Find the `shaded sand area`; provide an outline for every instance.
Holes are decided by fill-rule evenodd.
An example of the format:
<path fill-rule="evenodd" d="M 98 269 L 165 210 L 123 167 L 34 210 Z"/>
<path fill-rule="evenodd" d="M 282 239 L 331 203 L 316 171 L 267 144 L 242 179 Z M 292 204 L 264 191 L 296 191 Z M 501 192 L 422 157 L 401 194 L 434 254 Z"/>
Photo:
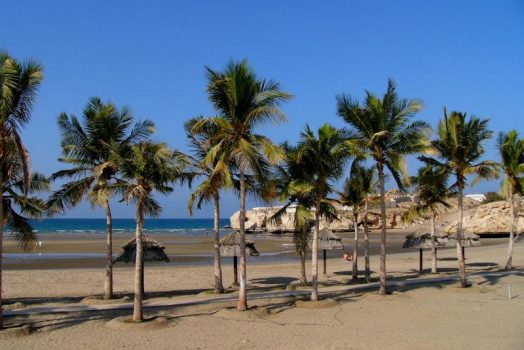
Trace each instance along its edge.
<path fill-rule="evenodd" d="M 456 282 L 445 281 L 394 287 L 392 295 L 378 296 L 375 290 L 358 289 L 361 285 L 347 287 L 350 265 L 340 259 L 328 259 L 328 275 L 321 276 L 321 296 L 324 300 L 318 305 L 299 301 L 307 299 L 304 295 L 292 295 L 289 285 L 296 282 L 297 263 L 261 264 L 249 266 L 250 293 L 261 298 L 250 301 L 250 310 L 243 313 L 235 311 L 233 301 L 218 301 L 217 298 L 237 297 L 232 288 L 226 296 L 215 297 L 207 292 L 213 283 L 212 266 L 179 267 L 157 266 L 146 269 L 146 303 L 155 303 L 164 305 L 145 308 L 146 316 L 154 319 L 145 325 L 133 325 L 113 319 L 131 315 L 131 309 L 86 311 L 7 316 L 6 326 L 30 325 L 34 332 L 0 332 L 1 349 L 45 348 L 50 349 L 128 349 L 133 348 L 178 349 L 385 349 L 524 349 L 524 271 L 518 269 L 507 275 L 471 278 L 472 287 L 465 289 L 457 288 Z M 93 304 L 93 300 L 80 303 L 85 297 L 100 293 L 103 286 L 103 269 L 78 269 L 54 270 L 9 270 L 5 272 L 5 293 L 8 303 L 18 303 L 18 309 L 27 312 L 37 307 L 70 307 Z M 390 281 L 411 283 L 419 279 L 450 277 L 456 275 L 456 262 L 453 250 L 439 251 L 441 273 L 436 276 L 418 272 L 418 252 L 389 255 L 388 262 Z M 499 272 L 507 248 L 503 244 L 466 249 L 468 273 Z M 133 270 L 125 267 L 116 269 L 115 286 L 119 297 L 132 296 Z M 521 268 L 524 264 L 524 243 L 517 243 L 514 263 Z M 226 286 L 232 282 L 231 268 L 225 267 L 224 274 Z M 378 267 L 378 258 L 372 256 L 372 268 Z M 429 267 L 429 254 L 424 264 Z M 120 301 L 125 308 L 126 299 Z"/>

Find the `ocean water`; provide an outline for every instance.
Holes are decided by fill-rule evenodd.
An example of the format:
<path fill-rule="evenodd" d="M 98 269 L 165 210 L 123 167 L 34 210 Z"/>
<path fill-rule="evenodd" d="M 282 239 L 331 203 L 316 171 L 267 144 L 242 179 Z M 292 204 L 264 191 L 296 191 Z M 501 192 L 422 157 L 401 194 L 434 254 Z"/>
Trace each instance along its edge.
<path fill-rule="evenodd" d="M 104 233 L 106 229 L 106 223 L 105 218 L 97 219 L 50 218 L 42 220 L 32 220 L 33 229 L 39 234 L 56 233 L 84 234 L 95 233 Z M 145 218 L 144 231 L 146 232 L 150 231 L 159 233 L 180 232 L 197 235 L 213 229 L 213 218 L 197 219 L 151 219 Z M 113 219 L 113 234 L 134 232 L 136 223 L 134 219 Z M 220 226 L 223 227 L 229 224 L 229 219 L 220 219 Z"/>

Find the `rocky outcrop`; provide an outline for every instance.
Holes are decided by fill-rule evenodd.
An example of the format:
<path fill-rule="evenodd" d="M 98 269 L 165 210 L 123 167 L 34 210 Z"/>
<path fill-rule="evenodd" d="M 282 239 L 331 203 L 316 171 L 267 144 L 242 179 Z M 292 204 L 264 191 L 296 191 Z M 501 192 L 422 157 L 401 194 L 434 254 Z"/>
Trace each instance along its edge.
<path fill-rule="evenodd" d="M 480 205 L 472 216 L 465 216 L 463 226 L 466 231 L 479 235 L 506 234 L 510 232 L 510 204 L 506 201 L 499 201 Z M 518 223 L 518 232 L 524 232 L 524 213 L 520 213 Z M 446 228 L 445 231 L 450 233 L 456 231 L 457 221 L 455 221 Z"/>
<path fill-rule="evenodd" d="M 245 226 L 247 232 L 259 232 L 280 233 L 295 232 L 294 217 L 294 208 L 288 208 L 285 214 L 281 216 L 279 220 L 271 220 L 271 217 L 281 208 L 277 207 L 259 207 L 246 211 L 246 221 Z M 345 210 L 341 208 L 338 211 L 338 220 L 329 221 L 321 218 L 320 229 L 327 228 L 335 232 L 353 230 L 354 222 L 352 209 Z M 404 205 L 393 208 L 388 208 L 386 213 L 387 217 L 386 224 L 388 228 L 402 228 L 406 226 L 402 221 L 402 215 L 408 206 Z M 380 217 L 380 210 L 375 208 L 369 211 L 368 218 L 368 223 L 370 228 L 381 228 Z M 234 229 L 239 229 L 239 212 L 237 211 L 230 217 L 231 227 Z M 358 215 L 358 223 L 361 224 L 363 219 L 362 215 Z"/>

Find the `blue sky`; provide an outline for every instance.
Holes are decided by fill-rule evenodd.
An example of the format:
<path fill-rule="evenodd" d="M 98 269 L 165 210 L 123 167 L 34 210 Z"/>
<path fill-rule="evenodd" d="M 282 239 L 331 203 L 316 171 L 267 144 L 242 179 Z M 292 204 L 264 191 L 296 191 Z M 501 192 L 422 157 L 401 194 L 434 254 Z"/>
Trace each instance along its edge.
<path fill-rule="evenodd" d="M 174 148 L 187 150 L 182 125 L 185 120 L 196 115 L 213 113 L 205 94 L 204 65 L 219 69 L 229 60 L 247 58 L 259 75 L 279 81 L 283 89 L 295 95 L 294 99 L 282 107 L 290 120 L 286 125 L 261 129 L 277 142 L 287 140 L 294 142 L 306 122 L 314 128 L 327 121 L 338 126 L 344 125 L 335 114 L 335 96 L 342 91 L 361 98 L 365 89 L 382 94 L 389 76 L 397 81 L 399 94 L 403 97 L 418 97 L 424 100 L 425 108 L 417 117 L 435 125 L 441 116 L 443 106 L 491 119 L 490 127 L 495 131 L 517 128 L 522 134 L 524 113 L 521 107 L 524 78 L 524 1 L 518 1 L 337 1 L 109 1 L 11 1 L 8 15 L 2 18 L 0 45 L 17 58 L 37 57 L 45 67 L 45 76 L 30 124 L 23 134 L 31 154 L 33 169 L 49 174 L 61 168 L 56 160 L 60 153 L 56 117 L 61 112 L 80 114 L 88 98 L 95 95 L 119 105 L 129 105 L 137 119 L 153 119 L 157 126 L 156 139 L 168 142 Z M 175 193 L 161 200 L 164 207 L 162 217 L 187 217 L 186 205 L 189 189 L 177 187 Z M 84 204 L 68 213 L 68 217 L 100 217 L 101 213 Z M 226 217 L 237 209 L 237 200 L 231 195 L 224 195 L 221 216 Z M 116 217 L 132 217 L 133 209 L 116 202 L 113 211 Z M 498 183 L 481 183 L 473 191 L 497 190 Z M 486 157 L 496 159 L 494 141 L 486 145 Z M 196 217 L 212 217 L 212 207 L 195 212 Z M 416 172 L 417 163 L 410 160 L 410 172 Z"/>

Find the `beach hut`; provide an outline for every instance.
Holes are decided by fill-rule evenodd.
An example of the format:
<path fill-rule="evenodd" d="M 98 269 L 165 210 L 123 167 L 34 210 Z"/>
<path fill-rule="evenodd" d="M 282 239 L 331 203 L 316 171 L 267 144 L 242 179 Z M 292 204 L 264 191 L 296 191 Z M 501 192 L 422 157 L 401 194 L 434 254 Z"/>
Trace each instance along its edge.
<path fill-rule="evenodd" d="M 221 256 L 229 256 L 233 257 L 234 275 L 234 280 L 233 284 L 238 286 L 238 257 L 240 254 L 240 232 L 236 231 L 222 238 L 219 242 L 220 248 L 220 252 Z M 260 256 L 259 252 L 255 249 L 255 242 L 251 240 L 246 240 L 246 255 L 251 256 Z"/>
<path fill-rule="evenodd" d="M 422 272 L 423 270 L 423 253 L 424 249 L 432 249 L 432 238 L 431 234 L 423 231 L 419 231 L 405 236 L 405 240 L 403 244 L 402 248 L 419 248 L 419 271 Z M 448 240 L 446 234 L 436 232 L 435 237 L 435 244 L 436 250 L 445 246 Z"/>
<path fill-rule="evenodd" d="M 157 241 L 145 235 L 144 234 L 142 239 L 143 245 L 142 275 L 141 277 L 142 283 L 142 288 L 144 288 L 144 262 L 155 262 L 162 261 L 169 262 L 169 259 L 165 252 L 165 247 L 163 246 Z M 122 250 L 120 254 L 115 258 L 114 263 L 118 262 L 131 263 L 136 263 L 136 236 L 122 246 Z M 144 290 L 141 291 L 144 293 Z"/>
<path fill-rule="evenodd" d="M 320 230 L 318 240 L 318 250 L 323 250 L 323 274 L 327 274 L 327 262 L 326 251 L 329 250 L 338 250 L 336 249 L 344 250 L 344 247 L 341 242 L 341 238 L 334 234 L 330 229 L 326 227 Z M 310 245 L 311 247 L 311 242 Z"/>

